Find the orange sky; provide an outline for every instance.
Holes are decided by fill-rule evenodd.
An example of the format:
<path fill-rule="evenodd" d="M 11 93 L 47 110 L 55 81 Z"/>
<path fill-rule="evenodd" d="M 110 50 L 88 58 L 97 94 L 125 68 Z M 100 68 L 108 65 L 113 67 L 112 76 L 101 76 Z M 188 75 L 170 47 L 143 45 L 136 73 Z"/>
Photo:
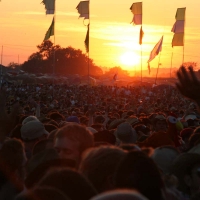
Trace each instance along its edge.
<path fill-rule="evenodd" d="M 139 32 L 140 26 L 134 26 L 130 24 L 133 15 L 129 9 L 134 1 L 129 0 L 123 1 L 103 0 L 90 0 L 90 56 L 97 65 L 110 67 L 119 66 L 131 70 L 140 68 L 140 57 L 141 51 L 138 42 Z M 160 60 L 162 67 L 171 67 L 171 55 L 173 50 L 174 55 L 172 67 L 177 67 L 181 64 L 183 47 L 175 47 L 172 51 L 171 42 L 173 35 L 171 29 L 175 21 L 175 14 L 178 7 L 186 7 L 185 49 L 185 61 L 193 61 L 199 63 L 200 59 L 200 14 L 199 9 L 200 5 L 200 1 L 196 0 L 176 0 L 172 1 L 166 0 L 143 0 L 143 24 L 144 36 L 142 48 L 143 56 L 142 61 L 143 69 L 147 70 L 147 61 L 151 51 L 156 43 L 160 40 L 161 36 L 164 35 L 163 48 Z M 36 46 L 42 42 L 45 34 L 51 23 L 53 15 L 45 15 L 44 5 L 39 3 L 43 0 L 35 0 L 31 1 L 23 0 L 2 0 L 0 3 L 0 46 L 3 46 L 3 57 L 2 64 L 6 65 L 10 62 L 17 62 L 22 63 L 34 52 L 36 52 Z M 75 48 L 80 49 L 85 53 L 84 41 L 87 29 L 83 24 L 83 20 L 78 18 L 79 15 L 75 9 L 79 1 L 56 0 L 56 29 L 55 33 L 56 39 L 56 44 L 60 44 L 63 47 L 71 46 Z M 157 67 L 158 61 L 158 56 L 151 63 L 151 67 Z M 134 61 L 131 63 L 130 55 L 134 55 Z M 50 39 L 53 41 L 53 37 Z"/>

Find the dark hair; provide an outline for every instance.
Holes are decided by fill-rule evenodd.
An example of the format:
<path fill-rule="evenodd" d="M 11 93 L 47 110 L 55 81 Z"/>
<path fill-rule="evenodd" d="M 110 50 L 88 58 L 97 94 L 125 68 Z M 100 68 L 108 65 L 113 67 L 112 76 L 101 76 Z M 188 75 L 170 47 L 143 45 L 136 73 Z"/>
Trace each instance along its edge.
<path fill-rule="evenodd" d="M 42 187 L 38 188 L 33 189 L 35 190 L 30 190 L 27 192 L 18 196 L 15 200 L 57 200 L 55 199 L 62 200 L 70 200 L 64 193 L 57 189 L 52 187 Z"/>
<path fill-rule="evenodd" d="M 79 199 L 83 200 L 87 200 L 96 195 L 97 193 L 93 186 L 90 183 L 85 177 L 78 172 L 70 169 L 55 169 L 47 173 L 47 175 L 43 177 L 39 184 L 39 186 L 48 186 L 56 188 L 60 190 L 68 196 L 71 200 L 75 200 Z"/>
<path fill-rule="evenodd" d="M 114 172 L 116 167 L 119 162 L 126 154 L 123 150 L 117 147 L 113 146 L 99 146 L 101 147 L 92 148 L 86 151 L 83 155 L 79 170 L 88 178 L 98 191 L 99 192 L 101 192 L 106 190 L 113 189 L 114 188 L 110 188 L 112 183 L 107 184 L 109 179 L 107 178 L 113 178 Z"/>
<path fill-rule="evenodd" d="M 117 169 L 114 177 L 114 181 L 117 188 L 124 188 L 135 189 L 142 193 L 144 195 L 150 200 L 161 200 L 163 199 L 162 194 L 162 189 L 165 187 L 158 169 L 156 165 L 151 158 L 150 158 L 142 152 L 140 151 L 133 151 L 128 153 L 126 157 L 121 161 Z"/>

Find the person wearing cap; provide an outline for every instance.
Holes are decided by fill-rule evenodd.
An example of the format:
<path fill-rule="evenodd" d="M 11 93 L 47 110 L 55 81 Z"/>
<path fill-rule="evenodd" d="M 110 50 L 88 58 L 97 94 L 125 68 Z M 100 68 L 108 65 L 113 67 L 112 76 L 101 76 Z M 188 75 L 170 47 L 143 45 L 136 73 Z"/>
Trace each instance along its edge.
<path fill-rule="evenodd" d="M 154 127 L 154 129 L 156 132 L 161 131 L 166 131 L 167 129 L 167 125 L 166 116 L 165 118 L 164 114 L 158 113 L 155 117 L 153 121 Z"/>
<path fill-rule="evenodd" d="M 137 139 L 137 134 L 136 132 L 129 123 L 125 122 L 123 123 L 122 123 L 119 125 L 118 126 L 115 132 L 116 137 L 120 140 L 121 143 L 129 144 L 133 143 L 132 144 L 136 143 Z"/>
<path fill-rule="evenodd" d="M 25 145 L 25 149 L 27 158 L 28 158 L 29 160 L 32 155 L 32 151 L 35 144 L 39 141 L 43 139 L 47 138 L 47 137 L 49 133 L 46 131 L 44 126 L 40 121 L 36 120 L 33 120 L 28 122 L 23 125 L 22 126 L 20 132 L 21 130 L 21 137 Z"/>

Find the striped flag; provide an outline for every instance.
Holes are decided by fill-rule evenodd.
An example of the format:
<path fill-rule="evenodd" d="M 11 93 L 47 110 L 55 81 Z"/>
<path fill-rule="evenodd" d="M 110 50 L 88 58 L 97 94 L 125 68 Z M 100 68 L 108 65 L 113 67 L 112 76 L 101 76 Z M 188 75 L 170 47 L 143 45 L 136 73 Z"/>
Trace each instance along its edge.
<path fill-rule="evenodd" d="M 55 10 L 55 0 L 44 0 L 40 3 L 43 3 L 45 5 L 46 13 L 47 14 L 54 14 Z"/>
<path fill-rule="evenodd" d="M 138 3 L 133 3 L 130 8 L 130 9 L 134 16 L 133 17 L 132 21 L 135 25 L 139 25 L 142 24 L 142 2 L 136 2 Z"/>
<path fill-rule="evenodd" d="M 173 26 L 171 31 L 175 33 L 174 34 L 172 41 L 172 47 L 175 46 L 184 46 L 184 36 L 185 20 L 185 14 L 186 8 L 178 8 L 176 14 L 175 19 L 176 17 L 176 21 Z"/>
<path fill-rule="evenodd" d="M 80 14 L 79 18 L 82 17 L 85 19 L 89 19 L 89 1 L 79 1 L 81 2 L 77 5 L 76 9 L 77 9 L 79 14 Z"/>

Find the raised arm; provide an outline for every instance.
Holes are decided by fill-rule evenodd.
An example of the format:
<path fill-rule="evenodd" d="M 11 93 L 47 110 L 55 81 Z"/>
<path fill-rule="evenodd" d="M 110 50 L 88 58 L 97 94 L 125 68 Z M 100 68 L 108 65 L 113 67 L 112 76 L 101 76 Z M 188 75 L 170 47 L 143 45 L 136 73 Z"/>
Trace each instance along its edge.
<path fill-rule="evenodd" d="M 199 107 L 200 107 L 200 81 L 197 77 L 192 67 L 190 67 L 189 66 L 188 71 L 185 67 L 181 66 L 177 73 L 178 83 L 177 81 L 176 85 L 181 94 L 190 99 L 196 102 Z"/>

